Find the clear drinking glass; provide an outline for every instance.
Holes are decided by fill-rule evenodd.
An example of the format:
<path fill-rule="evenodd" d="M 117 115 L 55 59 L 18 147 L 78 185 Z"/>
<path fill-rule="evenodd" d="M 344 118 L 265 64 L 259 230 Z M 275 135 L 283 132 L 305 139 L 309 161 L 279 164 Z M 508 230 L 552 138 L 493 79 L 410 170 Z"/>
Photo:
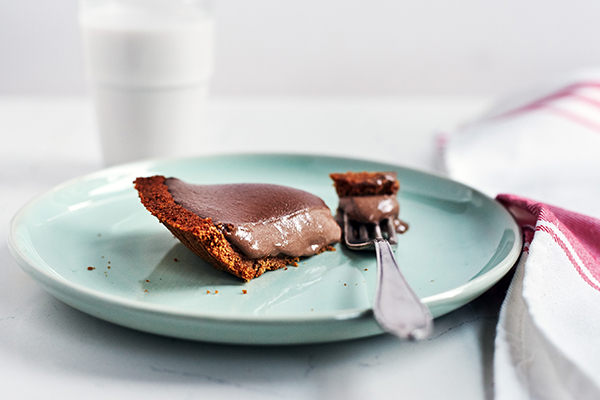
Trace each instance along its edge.
<path fill-rule="evenodd" d="M 151 157 L 190 155 L 200 152 L 204 133 L 210 80 L 214 69 L 215 24 L 210 1 L 204 0 L 80 0 L 79 20 L 82 31 L 87 72 L 91 84 L 105 164 L 110 165 Z"/>

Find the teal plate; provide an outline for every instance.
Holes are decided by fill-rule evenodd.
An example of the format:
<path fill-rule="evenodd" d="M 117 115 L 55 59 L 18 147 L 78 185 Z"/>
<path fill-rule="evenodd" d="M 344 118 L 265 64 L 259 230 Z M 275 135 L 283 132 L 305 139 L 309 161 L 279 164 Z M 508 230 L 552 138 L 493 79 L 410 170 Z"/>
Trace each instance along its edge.
<path fill-rule="evenodd" d="M 337 206 L 337 197 L 328 174 L 334 172 L 369 170 L 397 171 L 400 182 L 401 218 L 411 224 L 408 232 L 400 236 L 396 257 L 408 281 L 436 317 L 452 311 L 479 296 L 507 273 L 520 254 L 521 238 L 519 229 L 510 214 L 497 202 L 479 192 L 451 180 L 399 166 L 352 159 L 302 155 L 228 155 L 193 158 L 148 161 L 119 166 L 67 182 L 45 193 L 24 207 L 12 220 L 8 246 L 20 266 L 42 287 L 57 298 L 75 308 L 104 320 L 139 330 L 173 337 L 221 343 L 272 345 L 329 342 L 382 334 L 371 313 L 371 301 L 374 295 L 376 270 L 375 253 L 350 251 L 338 244 L 336 250 L 301 260 L 298 266 L 270 272 L 248 283 L 214 269 L 177 241 L 141 204 L 131 182 L 137 177 L 159 174 L 178 177 L 188 182 L 205 184 L 251 182 L 282 184 L 306 190 L 323 198 L 333 211 Z"/>

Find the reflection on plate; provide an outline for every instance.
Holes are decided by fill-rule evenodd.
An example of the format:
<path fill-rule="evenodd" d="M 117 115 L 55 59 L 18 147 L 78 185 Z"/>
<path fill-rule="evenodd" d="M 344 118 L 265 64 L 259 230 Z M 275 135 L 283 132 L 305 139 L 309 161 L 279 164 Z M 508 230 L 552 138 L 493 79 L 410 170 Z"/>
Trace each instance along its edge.
<path fill-rule="evenodd" d="M 493 285 L 511 268 L 520 253 L 521 241 L 519 229 L 509 214 L 495 201 L 476 191 L 450 180 L 398 166 L 343 158 L 295 155 L 231 155 L 141 162 L 112 168 L 68 182 L 51 190 L 24 207 L 13 219 L 9 239 L 10 249 L 18 263 L 34 280 L 55 297 L 82 311 L 114 323 L 152 333 L 187 339 L 240 344 L 286 344 L 327 342 L 375 335 L 382 332 L 372 317 L 370 306 L 374 293 L 376 267 L 374 253 L 350 252 L 338 244 L 337 250 L 302 260 L 299 266 L 270 272 L 248 283 L 212 268 L 182 245 L 143 208 L 131 183 L 136 177 L 159 174 L 178 177 L 189 182 L 210 184 L 218 183 L 261 182 L 287 185 L 309 191 L 323 198 L 333 211 L 337 206 L 337 198 L 328 174 L 334 172 L 369 170 L 397 171 L 400 182 L 401 218 L 410 224 L 409 232 L 401 236 L 396 256 L 407 279 L 435 316 L 443 315 L 471 301 Z"/>

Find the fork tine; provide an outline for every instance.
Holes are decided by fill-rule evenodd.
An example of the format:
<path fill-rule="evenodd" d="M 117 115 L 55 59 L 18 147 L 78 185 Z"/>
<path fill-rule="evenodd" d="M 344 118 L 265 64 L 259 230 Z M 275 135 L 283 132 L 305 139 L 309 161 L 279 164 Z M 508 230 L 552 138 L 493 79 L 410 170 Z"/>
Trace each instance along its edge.
<path fill-rule="evenodd" d="M 347 215 L 348 214 L 344 213 L 343 214 L 344 232 L 344 236 L 346 243 L 351 243 L 355 242 L 355 231 L 351 225 Z"/>
<path fill-rule="evenodd" d="M 346 213 L 343 214 L 344 230 L 344 238 L 347 245 L 354 245 L 358 244 L 363 241 L 360 238 L 360 233 L 359 228 L 350 221 Z"/>
<path fill-rule="evenodd" d="M 380 239 L 384 238 L 383 237 L 383 236 L 380 224 L 379 223 L 375 223 L 374 226 L 375 238 Z"/>
<path fill-rule="evenodd" d="M 396 227 L 392 219 L 387 219 L 387 226 L 388 242 L 392 245 L 396 245 L 397 243 Z"/>
<path fill-rule="evenodd" d="M 367 242 L 370 241 L 368 230 L 366 225 L 364 224 L 359 224 L 359 236 L 358 234 L 359 239 L 363 242 Z"/>

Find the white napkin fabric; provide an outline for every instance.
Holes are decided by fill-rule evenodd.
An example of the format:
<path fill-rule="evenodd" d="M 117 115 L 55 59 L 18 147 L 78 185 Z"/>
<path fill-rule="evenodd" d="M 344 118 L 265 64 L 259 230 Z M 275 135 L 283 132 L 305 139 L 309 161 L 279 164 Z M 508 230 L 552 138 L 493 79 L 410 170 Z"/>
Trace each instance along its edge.
<path fill-rule="evenodd" d="M 445 167 L 450 177 L 479 189 L 492 196 L 504 193 L 496 198 L 516 215 L 525 235 L 525 244 L 506 298 L 501 309 L 496 338 L 494 363 L 495 395 L 497 400 L 540 399 L 600 399 L 600 218 L 600 164 L 600 72 L 591 72 L 547 84 L 511 99 L 478 120 L 440 136 Z"/>

